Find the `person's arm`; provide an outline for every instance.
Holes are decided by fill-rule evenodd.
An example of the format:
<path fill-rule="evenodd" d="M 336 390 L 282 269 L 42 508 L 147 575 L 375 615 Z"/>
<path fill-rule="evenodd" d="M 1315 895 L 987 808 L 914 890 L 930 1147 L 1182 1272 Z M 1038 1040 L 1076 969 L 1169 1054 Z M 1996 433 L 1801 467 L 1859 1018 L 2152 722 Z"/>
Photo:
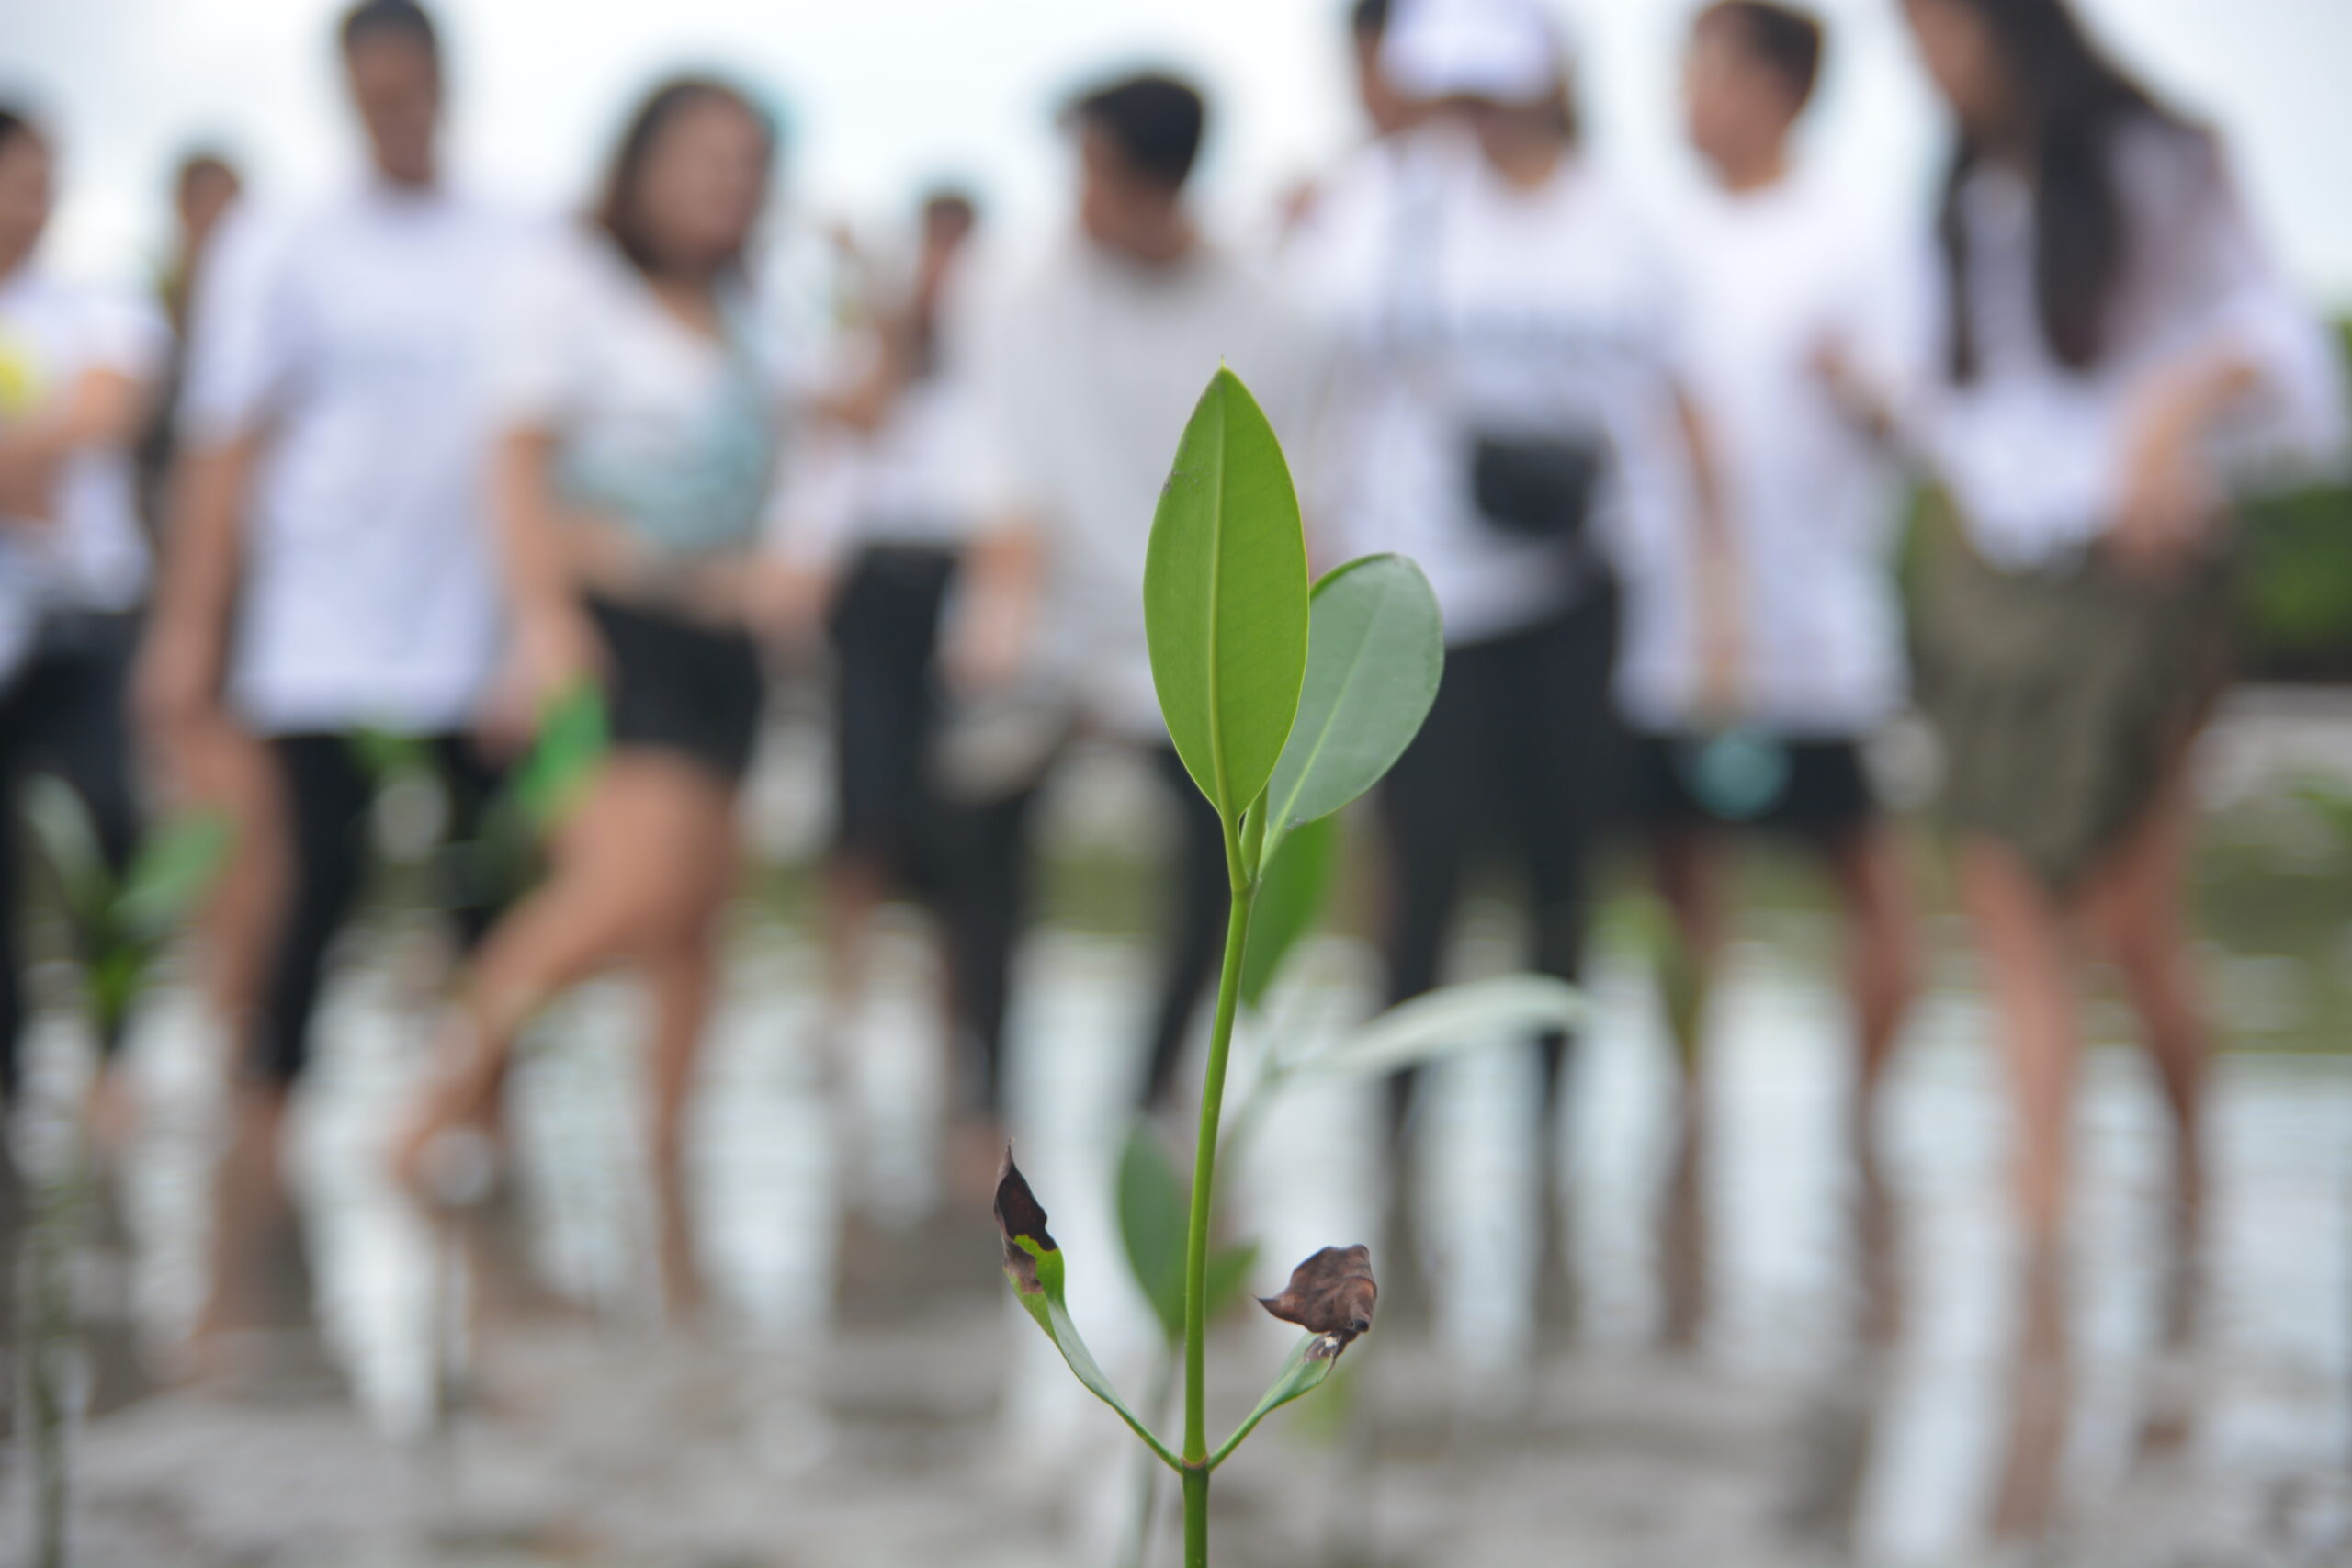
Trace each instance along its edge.
<path fill-rule="evenodd" d="M 952 686 L 967 694 L 981 694 L 1011 685 L 1027 664 L 1043 592 L 1046 552 L 1042 531 L 1027 518 L 1010 517 L 975 536 L 966 549 L 961 605 L 942 659 Z"/>
<path fill-rule="evenodd" d="M 79 378 L 67 396 L 42 415 L 0 429 L 0 515 L 44 522 L 52 518 L 57 472 L 64 462 L 81 451 L 132 446 L 149 410 L 149 390 L 143 382 L 120 369 L 101 367 L 89 369 Z"/>
<path fill-rule="evenodd" d="M 165 755 L 171 755 L 187 737 L 217 717 L 229 633 L 243 563 L 242 521 L 263 438 L 254 433 L 220 445 L 184 451 L 174 464 L 157 579 L 147 628 L 134 671 L 133 705 Z"/>
<path fill-rule="evenodd" d="M 570 531 L 550 479 L 553 438 L 544 431 L 524 428 L 509 432 L 495 444 L 491 463 L 491 511 L 510 615 L 514 692 L 532 709 L 568 687 L 596 677 L 603 668 L 603 649 L 582 601 L 571 554 Z"/>
<path fill-rule="evenodd" d="M 1675 391 L 1676 411 L 1688 454 L 1691 492 L 1690 566 L 1699 649 L 1699 697 L 1703 717 L 1711 722 L 1726 722 L 1738 712 L 1739 667 L 1744 643 L 1740 570 L 1724 510 L 1715 446 L 1705 418 L 1685 389 Z"/>

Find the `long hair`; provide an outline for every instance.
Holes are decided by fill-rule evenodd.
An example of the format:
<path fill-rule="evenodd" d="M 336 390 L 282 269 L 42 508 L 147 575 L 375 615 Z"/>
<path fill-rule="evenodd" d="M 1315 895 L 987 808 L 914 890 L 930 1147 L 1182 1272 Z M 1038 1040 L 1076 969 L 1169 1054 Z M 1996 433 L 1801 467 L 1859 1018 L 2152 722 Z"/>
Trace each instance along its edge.
<path fill-rule="evenodd" d="M 658 258 L 643 209 L 642 186 L 650 153 L 670 123 L 687 109 L 712 102 L 737 107 L 763 129 L 769 160 L 773 160 L 777 135 L 775 121 L 741 89 L 715 76 L 689 75 L 672 78 L 657 86 L 638 108 L 624 130 L 592 217 L 594 224 L 606 233 L 638 270 L 650 275 L 658 269 Z M 726 259 L 723 271 L 739 270 L 742 260 L 740 254 Z"/>
<path fill-rule="evenodd" d="M 2113 150 L 2117 128 L 2136 118 L 2183 127 L 2186 123 L 2096 48 L 2064 0 L 1965 0 L 1989 28 L 2030 151 L 2034 195 L 2034 280 L 2037 312 L 2045 341 L 2058 362 L 2079 370 L 2094 364 L 2104 351 L 2108 304 L 2127 264 L 2127 218 L 2118 188 Z M 1956 383 L 1973 380 L 1978 358 L 1967 302 L 1970 259 L 1960 204 L 1961 190 L 1987 151 L 1963 126 L 1945 179 L 1937 231 L 1948 270 L 1949 374 Z"/>

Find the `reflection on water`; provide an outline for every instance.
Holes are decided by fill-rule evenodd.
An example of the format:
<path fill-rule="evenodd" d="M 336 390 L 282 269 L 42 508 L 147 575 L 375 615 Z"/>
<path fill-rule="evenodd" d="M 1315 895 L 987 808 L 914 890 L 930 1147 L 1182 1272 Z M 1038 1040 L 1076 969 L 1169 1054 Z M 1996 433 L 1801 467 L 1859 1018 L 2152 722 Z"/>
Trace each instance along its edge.
<path fill-rule="evenodd" d="M 1230 1562 L 2322 1563 L 2347 1540 L 2352 1057 L 2326 1050 L 2347 928 L 2298 931 L 2305 949 L 2217 953 L 2233 1051 L 2213 1075 L 2214 1197 L 2199 1258 L 2175 1257 L 2160 1109 L 2122 1015 L 2102 1008 L 2086 1077 L 2075 1250 L 2039 1268 L 2017 1255 L 2002 1197 L 2003 1103 L 1966 955 L 1951 924 L 1888 1087 L 1879 1181 L 1859 1179 L 1842 1135 L 1847 1063 L 1827 916 L 1766 873 L 1713 1003 L 1698 1157 L 1681 1162 L 1664 1021 L 1630 925 L 1608 927 L 1562 1125 L 1539 1127 L 1533 1056 L 1508 1046 L 1461 1056 L 1431 1076 L 1405 1163 L 1427 1290 L 1399 1288 L 1400 1259 L 1378 1259 L 1396 1313 L 1351 1359 L 1345 1385 L 1224 1475 Z M 735 929 L 730 996 L 708 1043 L 693 1138 L 693 1238 L 708 1299 L 667 1323 L 637 1116 L 640 999 L 623 980 L 583 987 L 543 1021 L 510 1083 L 508 1157 L 494 1200 L 459 1225 L 427 1224 L 387 1189 L 379 1147 L 429 1027 L 427 930 L 390 909 L 353 939 L 288 1159 L 305 1245 L 271 1251 L 237 1352 L 209 1382 L 99 1400 L 80 1455 L 87 1562 L 1100 1564 L 1130 1529 L 1135 1468 L 1127 1446 L 1001 1295 L 984 1214 L 953 1191 L 936 1150 L 948 1096 L 933 962 L 910 916 L 887 931 L 863 1010 L 820 1048 L 818 954 L 801 928 L 747 907 Z M 1121 1262 L 1109 1181 L 1133 1093 L 1154 958 L 1134 936 L 1061 920 L 1025 951 L 1012 1093 L 1021 1155 L 1069 1255 L 1071 1304 L 1103 1364 L 1132 1392 L 1151 1382 L 1157 1333 Z M 134 1324 L 150 1367 L 170 1367 L 204 1300 L 207 1173 L 219 1138 L 206 1028 L 183 988 L 164 987 L 138 1031 L 148 1120 L 112 1190 L 85 1294 L 101 1324 Z M 1261 1241 L 1261 1291 L 1317 1246 L 1389 1237 L 1378 1087 L 1340 1084 L 1279 1100 L 1233 1168 L 1231 1230 Z M 1367 1012 L 1377 976 L 1360 942 L 1330 936 L 1307 948 L 1268 1016 L 1283 1028 L 1334 1029 Z M 1539 1139 L 1564 1139 L 1568 1299 L 1538 1281 Z M 1279 1325 L 1237 1319 L 1216 1402 L 1239 1406 L 1288 1343 Z M 1062 815 L 1065 846 L 1094 830 L 1133 841 L 1114 763 L 1104 784 Z M 1511 926 L 1482 912 L 1455 955 L 1464 976 L 1503 966 Z M 2258 791 L 2221 823 L 2216 864 L 2265 853 Z M 71 1031 L 56 1027 L 37 1055 L 52 1093 L 73 1074 Z M 23 1540 L 24 1467 L 9 1464 L 0 1539 Z M 1686 1299 L 1690 1351 L 1660 1349 Z M 2192 1322 L 2178 1285 L 2205 1281 Z"/>

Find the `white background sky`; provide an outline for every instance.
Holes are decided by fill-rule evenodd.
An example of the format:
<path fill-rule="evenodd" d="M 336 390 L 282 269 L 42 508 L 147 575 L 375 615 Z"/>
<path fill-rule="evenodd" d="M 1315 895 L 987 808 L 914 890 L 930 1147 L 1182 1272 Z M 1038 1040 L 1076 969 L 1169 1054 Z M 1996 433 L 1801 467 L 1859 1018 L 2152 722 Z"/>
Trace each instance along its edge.
<path fill-rule="evenodd" d="M 1072 85 L 1110 66 L 1166 61 L 1197 73 L 1215 96 L 1203 194 L 1228 222 L 1245 221 L 1356 134 L 1341 31 L 1342 0 L 438 0 L 454 64 L 454 161 L 473 183 L 543 206 L 577 201 L 634 94 L 666 68 L 713 64 L 775 94 L 792 126 L 786 175 L 794 210 L 873 221 L 896 217 L 922 181 L 947 172 L 971 178 L 1012 227 L 1032 229 L 1059 219 L 1064 168 L 1049 113 Z M 69 185 L 55 250 L 69 269 L 129 276 L 150 265 L 160 241 L 166 174 L 177 151 L 198 138 L 228 146 L 266 193 L 300 193 L 330 183 L 355 157 L 328 43 L 339 0 L 0 0 L 0 92 L 31 99 L 61 131 Z M 2179 102 L 2227 130 L 2262 218 L 2292 272 L 2331 306 L 2352 301 L 2352 0 L 2078 0 L 2117 52 Z M 1892 0 L 1815 0 L 1833 27 L 1831 72 L 1809 133 L 1814 155 L 1889 202 L 1918 202 L 1940 140 Z M 1674 65 L 1683 24 L 1699 0 L 1554 0 L 1583 40 L 1578 76 L 1602 155 L 1658 182 L 1690 177 L 1675 132 Z"/>

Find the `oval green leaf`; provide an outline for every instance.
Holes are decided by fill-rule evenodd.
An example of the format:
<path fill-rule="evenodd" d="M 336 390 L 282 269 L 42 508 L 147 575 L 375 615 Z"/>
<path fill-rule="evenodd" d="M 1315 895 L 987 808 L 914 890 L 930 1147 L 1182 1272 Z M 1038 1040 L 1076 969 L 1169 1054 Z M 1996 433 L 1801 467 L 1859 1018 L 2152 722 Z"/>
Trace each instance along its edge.
<path fill-rule="evenodd" d="M 1309 653 L 1296 719 L 1272 775 L 1268 793 L 1269 845 L 1278 851 L 1282 837 L 1300 824 L 1324 818 L 1363 794 L 1387 772 L 1418 732 L 1435 697 L 1443 666 L 1442 622 L 1435 596 L 1420 570 L 1405 557 L 1388 554 L 1362 558 L 1328 573 L 1313 589 Z"/>
<path fill-rule="evenodd" d="M 1155 688 L 1172 742 L 1197 786 L 1231 825 L 1267 785 L 1298 709 L 1308 649 L 1307 566 L 1297 498 L 1279 444 L 1265 415 L 1238 377 L 1220 367 L 1185 427 L 1153 521 L 1145 570 L 1144 610 Z"/>

